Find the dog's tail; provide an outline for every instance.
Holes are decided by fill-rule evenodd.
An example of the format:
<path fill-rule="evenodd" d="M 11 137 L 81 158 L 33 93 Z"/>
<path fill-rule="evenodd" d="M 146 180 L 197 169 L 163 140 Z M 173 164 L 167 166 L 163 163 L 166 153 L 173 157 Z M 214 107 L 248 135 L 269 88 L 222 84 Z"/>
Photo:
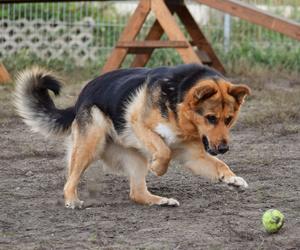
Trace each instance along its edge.
<path fill-rule="evenodd" d="M 39 132 L 46 136 L 55 135 L 61 136 L 69 134 L 71 125 L 75 117 L 75 109 L 72 107 L 65 109 L 58 109 L 50 96 L 48 90 L 51 90 L 56 96 L 59 95 L 61 87 L 61 83 L 58 78 L 51 73 L 43 69 L 37 68 L 32 68 L 34 69 L 24 71 L 19 74 L 16 81 L 15 97 L 14 98 L 15 106 L 18 113 L 23 119 L 26 124 L 35 132 Z"/>

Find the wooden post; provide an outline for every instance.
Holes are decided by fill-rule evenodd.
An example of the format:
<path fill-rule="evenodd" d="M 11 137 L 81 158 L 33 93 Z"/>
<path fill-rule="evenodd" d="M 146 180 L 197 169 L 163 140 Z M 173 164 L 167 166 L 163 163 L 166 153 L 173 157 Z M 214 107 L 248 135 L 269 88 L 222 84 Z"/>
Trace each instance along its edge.
<path fill-rule="evenodd" d="M 171 41 L 184 41 L 188 43 L 188 47 L 186 48 L 176 48 L 176 49 L 181 56 L 184 62 L 187 63 L 201 63 L 200 59 L 195 52 L 192 47 L 188 42 L 183 33 L 177 24 L 169 9 L 167 7 L 164 1 L 165 0 L 152 0 L 151 3 L 152 3 L 151 7 L 162 27 Z"/>
<path fill-rule="evenodd" d="M 157 19 L 154 23 L 145 39 L 146 41 L 156 40 L 160 40 L 161 36 L 163 35 L 164 31 Z M 142 54 L 136 55 L 133 62 L 132 61 L 131 67 L 144 67 L 149 60 L 154 50 L 154 48 L 152 49 L 147 51 L 146 53 Z"/>
<path fill-rule="evenodd" d="M 8 72 L 5 67 L 1 62 L 0 65 L 0 84 L 11 82 L 12 80 Z"/>
<path fill-rule="evenodd" d="M 211 62 L 211 66 L 220 71 L 221 72 L 225 72 L 225 70 L 222 64 L 216 55 L 212 47 L 206 38 L 194 19 L 188 9 L 185 5 L 181 5 L 176 7 L 175 11 L 185 26 L 190 35 L 193 40 L 192 43 L 196 45 L 199 50 L 203 50 L 207 53 L 209 57 Z"/>
<path fill-rule="evenodd" d="M 136 37 L 142 27 L 147 16 L 150 11 L 150 0 L 141 0 L 137 8 L 134 13 L 131 17 L 126 27 L 121 35 L 119 39 L 119 41 L 133 41 Z M 120 67 L 126 56 L 128 52 L 128 48 L 115 48 L 102 69 L 102 73 L 104 73 Z"/>

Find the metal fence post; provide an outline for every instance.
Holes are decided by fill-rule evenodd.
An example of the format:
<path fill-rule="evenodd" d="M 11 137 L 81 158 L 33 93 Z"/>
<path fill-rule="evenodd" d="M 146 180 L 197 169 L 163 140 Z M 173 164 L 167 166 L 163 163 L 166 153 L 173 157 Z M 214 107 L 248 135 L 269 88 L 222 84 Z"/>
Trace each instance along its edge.
<path fill-rule="evenodd" d="M 227 53 L 229 51 L 230 47 L 230 41 L 231 25 L 231 16 L 229 14 L 225 14 L 224 17 L 224 45 L 223 43 L 224 48 L 224 52 Z"/>

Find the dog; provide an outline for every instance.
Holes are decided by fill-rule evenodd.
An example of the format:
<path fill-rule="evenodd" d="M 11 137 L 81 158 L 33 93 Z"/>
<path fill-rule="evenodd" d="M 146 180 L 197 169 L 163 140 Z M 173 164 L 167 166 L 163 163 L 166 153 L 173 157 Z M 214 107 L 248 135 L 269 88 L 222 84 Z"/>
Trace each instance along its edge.
<path fill-rule="evenodd" d="M 69 138 L 67 179 L 64 189 L 65 207 L 74 209 L 83 207 L 83 203 L 78 196 L 77 187 L 82 174 L 94 160 L 100 159 L 111 168 L 122 167 L 128 175 L 130 183 L 130 198 L 135 202 L 141 204 L 179 206 L 179 202 L 175 199 L 157 196 L 150 193 L 147 188 L 145 178 L 149 170 L 159 176 L 164 175 L 167 171 L 171 159 L 179 160 L 184 166 L 195 174 L 205 177 L 213 181 L 218 181 L 240 188 L 247 188 L 248 184 L 243 178 L 236 176 L 226 164 L 214 156 L 218 154 L 223 154 L 229 150 L 229 131 L 236 121 L 240 108 L 250 91 L 246 85 L 234 85 L 221 74 L 209 67 L 198 64 L 187 64 L 173 67 L 143 68 L 121 69 L 104 74 L 89 82 L 82 90 L 74 106 L 64 109 L 58 109 L 49 94 L 49 90 L 58 96 L 61 88 L 61 81 L 52 73 L 40 68 L 26 70 L 18 75 L 16 82 L 15 99 L 16 110 L 26 123 L 34 132 L 39 132 L 48 137 L 53 136 L 59 136 Z"/>

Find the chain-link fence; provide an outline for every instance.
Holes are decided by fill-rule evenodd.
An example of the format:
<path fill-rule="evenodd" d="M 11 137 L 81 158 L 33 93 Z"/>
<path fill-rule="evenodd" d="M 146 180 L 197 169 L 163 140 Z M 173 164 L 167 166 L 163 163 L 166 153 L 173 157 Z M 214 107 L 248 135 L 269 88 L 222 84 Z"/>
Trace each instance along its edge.
<path fill-rule="evenodd" d="M 0 58 L 11 58 L 21 53 L 28 55 L 34 55 L 44 60 L 70 58 L 75 65 L 83 65 L 89 61 L 103 61 L 115 44 L 129 17 L 136 7 L 139 1 L 118 1 L 90 2 L 83 2 L 18 3 L 0 5 Z M 263 61 L 263 55 L 267 50 L 278 51 L 283 47 L 283 51 L 300 51 L 299 42 L 261 27 L 223 13 L 192 1 L 187 1 L 188 7 L 211 43 L 223 59 L 233 60 L 240 53 L 253 53 L 256 58 Z M 299 0 L 243 0 L 259 8 L 292 20 L 300 21 L 300 9 Z M 155 19 L 151 15 L 144 29 L 144 34 Z M 164 53 L 163 58 L 168 61 L 168 57 L 173 57 L 174 53 Z M 290 58 L 291 62 L 296 64 L 300 62 Z M 258 50 L 261 54 L 255 55 Z"/>

